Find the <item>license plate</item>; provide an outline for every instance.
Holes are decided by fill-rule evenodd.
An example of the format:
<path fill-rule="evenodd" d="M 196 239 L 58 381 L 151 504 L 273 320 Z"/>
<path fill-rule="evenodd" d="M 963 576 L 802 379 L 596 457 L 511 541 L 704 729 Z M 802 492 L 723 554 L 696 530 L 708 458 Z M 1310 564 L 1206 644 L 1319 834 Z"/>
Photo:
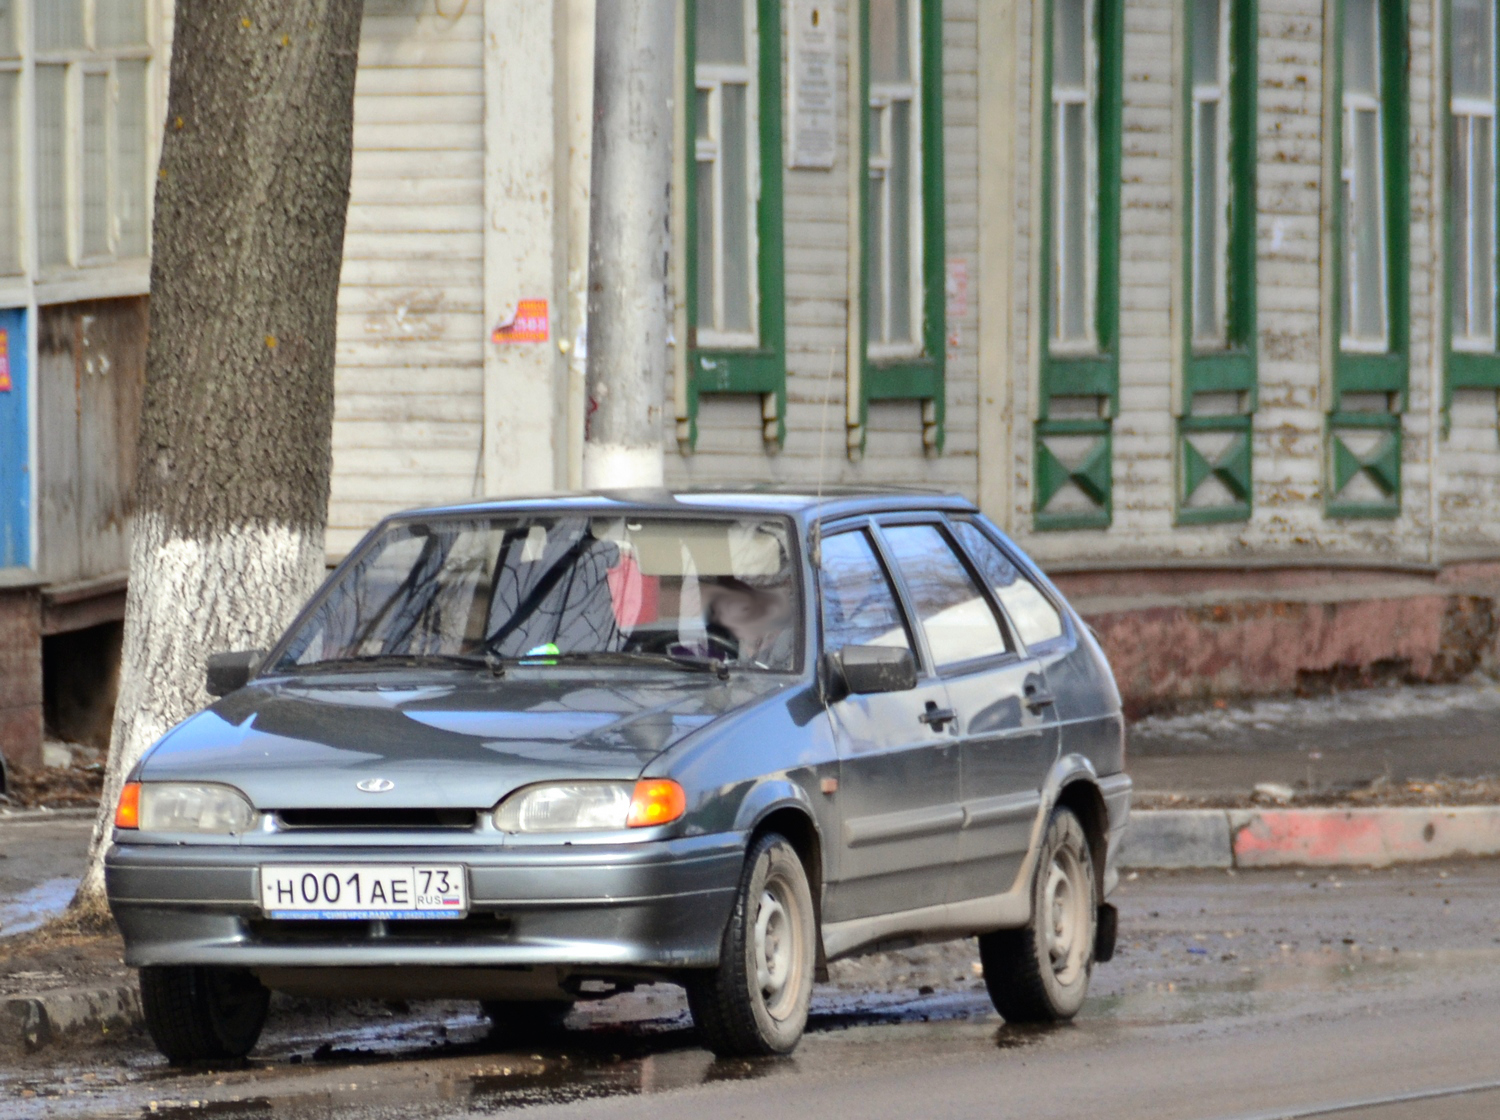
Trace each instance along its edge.
<path fill-rule="evenodd" d="M 460 865 L 302 865 L 262 866 L 261 871 L 261 907 L 273 919 L 334 920 L 431 919 L 462 918 L 467 912 L 466 873 Z"/>

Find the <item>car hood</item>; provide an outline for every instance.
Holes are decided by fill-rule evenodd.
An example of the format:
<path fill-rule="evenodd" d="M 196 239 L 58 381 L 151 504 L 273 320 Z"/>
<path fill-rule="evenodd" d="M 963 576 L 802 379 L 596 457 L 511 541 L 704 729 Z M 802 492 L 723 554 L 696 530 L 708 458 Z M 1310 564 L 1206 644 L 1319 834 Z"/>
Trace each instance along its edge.
<path fill-rule="evenodd" d="M 253 683 L 175 728 L 145 757 L 139 776 L 143 780 L 221 781 L 245 792 L 258 809 L 325 808 L 488 808 L 519 786 L 553 779 L 634 779 L 659 752 L 727 712 L 789 687 L 788 678 L 746 673 L 722 682 L 707 676 L 639 677 L 623 682 L 619 673 L 607 681 L 557 672 L 557 678 L 496 680 L 483 674 L 433 674 L 425 678 L 329 675 Z M 380 793 L 360 792 L 357 782 L 383 778 L 392 788 Z"/>

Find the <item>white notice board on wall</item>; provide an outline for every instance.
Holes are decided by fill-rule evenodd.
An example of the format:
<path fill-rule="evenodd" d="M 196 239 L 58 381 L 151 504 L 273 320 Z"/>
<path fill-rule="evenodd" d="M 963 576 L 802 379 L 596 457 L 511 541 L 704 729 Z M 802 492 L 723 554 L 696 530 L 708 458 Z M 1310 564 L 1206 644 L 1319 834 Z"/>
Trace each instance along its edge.
<path fill-rule="evenodd" d="M 789 110 L 790 135 L 788 167 L 807 169 L 830 169 L 834 166 L 836 150 L 836 44 L 834 3 L 830 0 L 791 0 Z"/>

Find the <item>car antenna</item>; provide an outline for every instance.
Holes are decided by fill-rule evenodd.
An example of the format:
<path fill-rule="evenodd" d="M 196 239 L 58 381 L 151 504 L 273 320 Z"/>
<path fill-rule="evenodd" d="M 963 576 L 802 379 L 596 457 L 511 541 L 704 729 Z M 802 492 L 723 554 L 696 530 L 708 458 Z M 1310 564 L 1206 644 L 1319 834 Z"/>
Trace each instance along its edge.
<path fill-rule="evenodd" d="M 825 379 L 825 393 L 822 409 L 817 467 L 817 479 L 816 494 L 817 504 L 820 508 L 823 489 L 827 422 L 835 363 L 835 348 L 830 346 L 828 372 Z M 821 568 L 821 519 L 813 523 L 811 534 L 811 558 L 814 568 Z"/>

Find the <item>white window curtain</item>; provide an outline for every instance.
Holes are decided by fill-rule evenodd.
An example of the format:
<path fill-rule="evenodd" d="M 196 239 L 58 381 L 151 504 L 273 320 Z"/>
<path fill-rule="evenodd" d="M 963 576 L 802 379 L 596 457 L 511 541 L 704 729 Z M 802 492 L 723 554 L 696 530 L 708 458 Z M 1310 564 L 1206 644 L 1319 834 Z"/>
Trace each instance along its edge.
<path fill-rule="evenodd" d="M 1223 348 L 1227 340 L 1229 207 L 1231 195 L 1229 165 L 1230 68 L 1228 47 L 1231 0 L 1193 0 L 1191 58 L 1191 285 L 1193 343 L 1199 349 Z"/>
<path fill-rule="evenodd" d="M 1450 198 L 1452 225 L 1452 339 L 1455 350 L 1493 351 L 1496 344 L 1496 119 L 1495 0 L 1453 0 L 1451 21 L 1452 111 Z"/>
<path fill-rule="evenodd" d="M 1344 0 L 1342 131 L 1342 205 L 1343 209 L 1341 299 L 1342 344 L 1345 350 L 1384 351 L 1388 344 L 1388 255 L 1384 169 L 1381 40 L 1379 0 Z"/>
<path fill-rule="evenodd" d="M 869 186 L 866 245 L 867 289 L 866 333 L 872 354 L 890 356 L 920 351 L 924 260 L 921 213 L 922 154 L 920 84 L 921 73 L 920 0 L 869 0 L 869 47 L 868 164 Z"/>
<path fill-rule="evenodd" d="M 1052 135 L 1051 334 L 1052 350 L 1089 349 L 1095 345 L 1095 299 L 1097 264 L 1098 179 L 1097 156 L 1097 48 L 1093 0 L 1056 0 L 1053 6 L 1051 124 Z"/>
<path fill-rule="evenodd" d="M 755 0 L 697 0 L 695 45 L 696 249 L 697 344 L 750 347 L 758 344 L 758 295 L 756 217 L 759 199 L 759 145 Z"/>

